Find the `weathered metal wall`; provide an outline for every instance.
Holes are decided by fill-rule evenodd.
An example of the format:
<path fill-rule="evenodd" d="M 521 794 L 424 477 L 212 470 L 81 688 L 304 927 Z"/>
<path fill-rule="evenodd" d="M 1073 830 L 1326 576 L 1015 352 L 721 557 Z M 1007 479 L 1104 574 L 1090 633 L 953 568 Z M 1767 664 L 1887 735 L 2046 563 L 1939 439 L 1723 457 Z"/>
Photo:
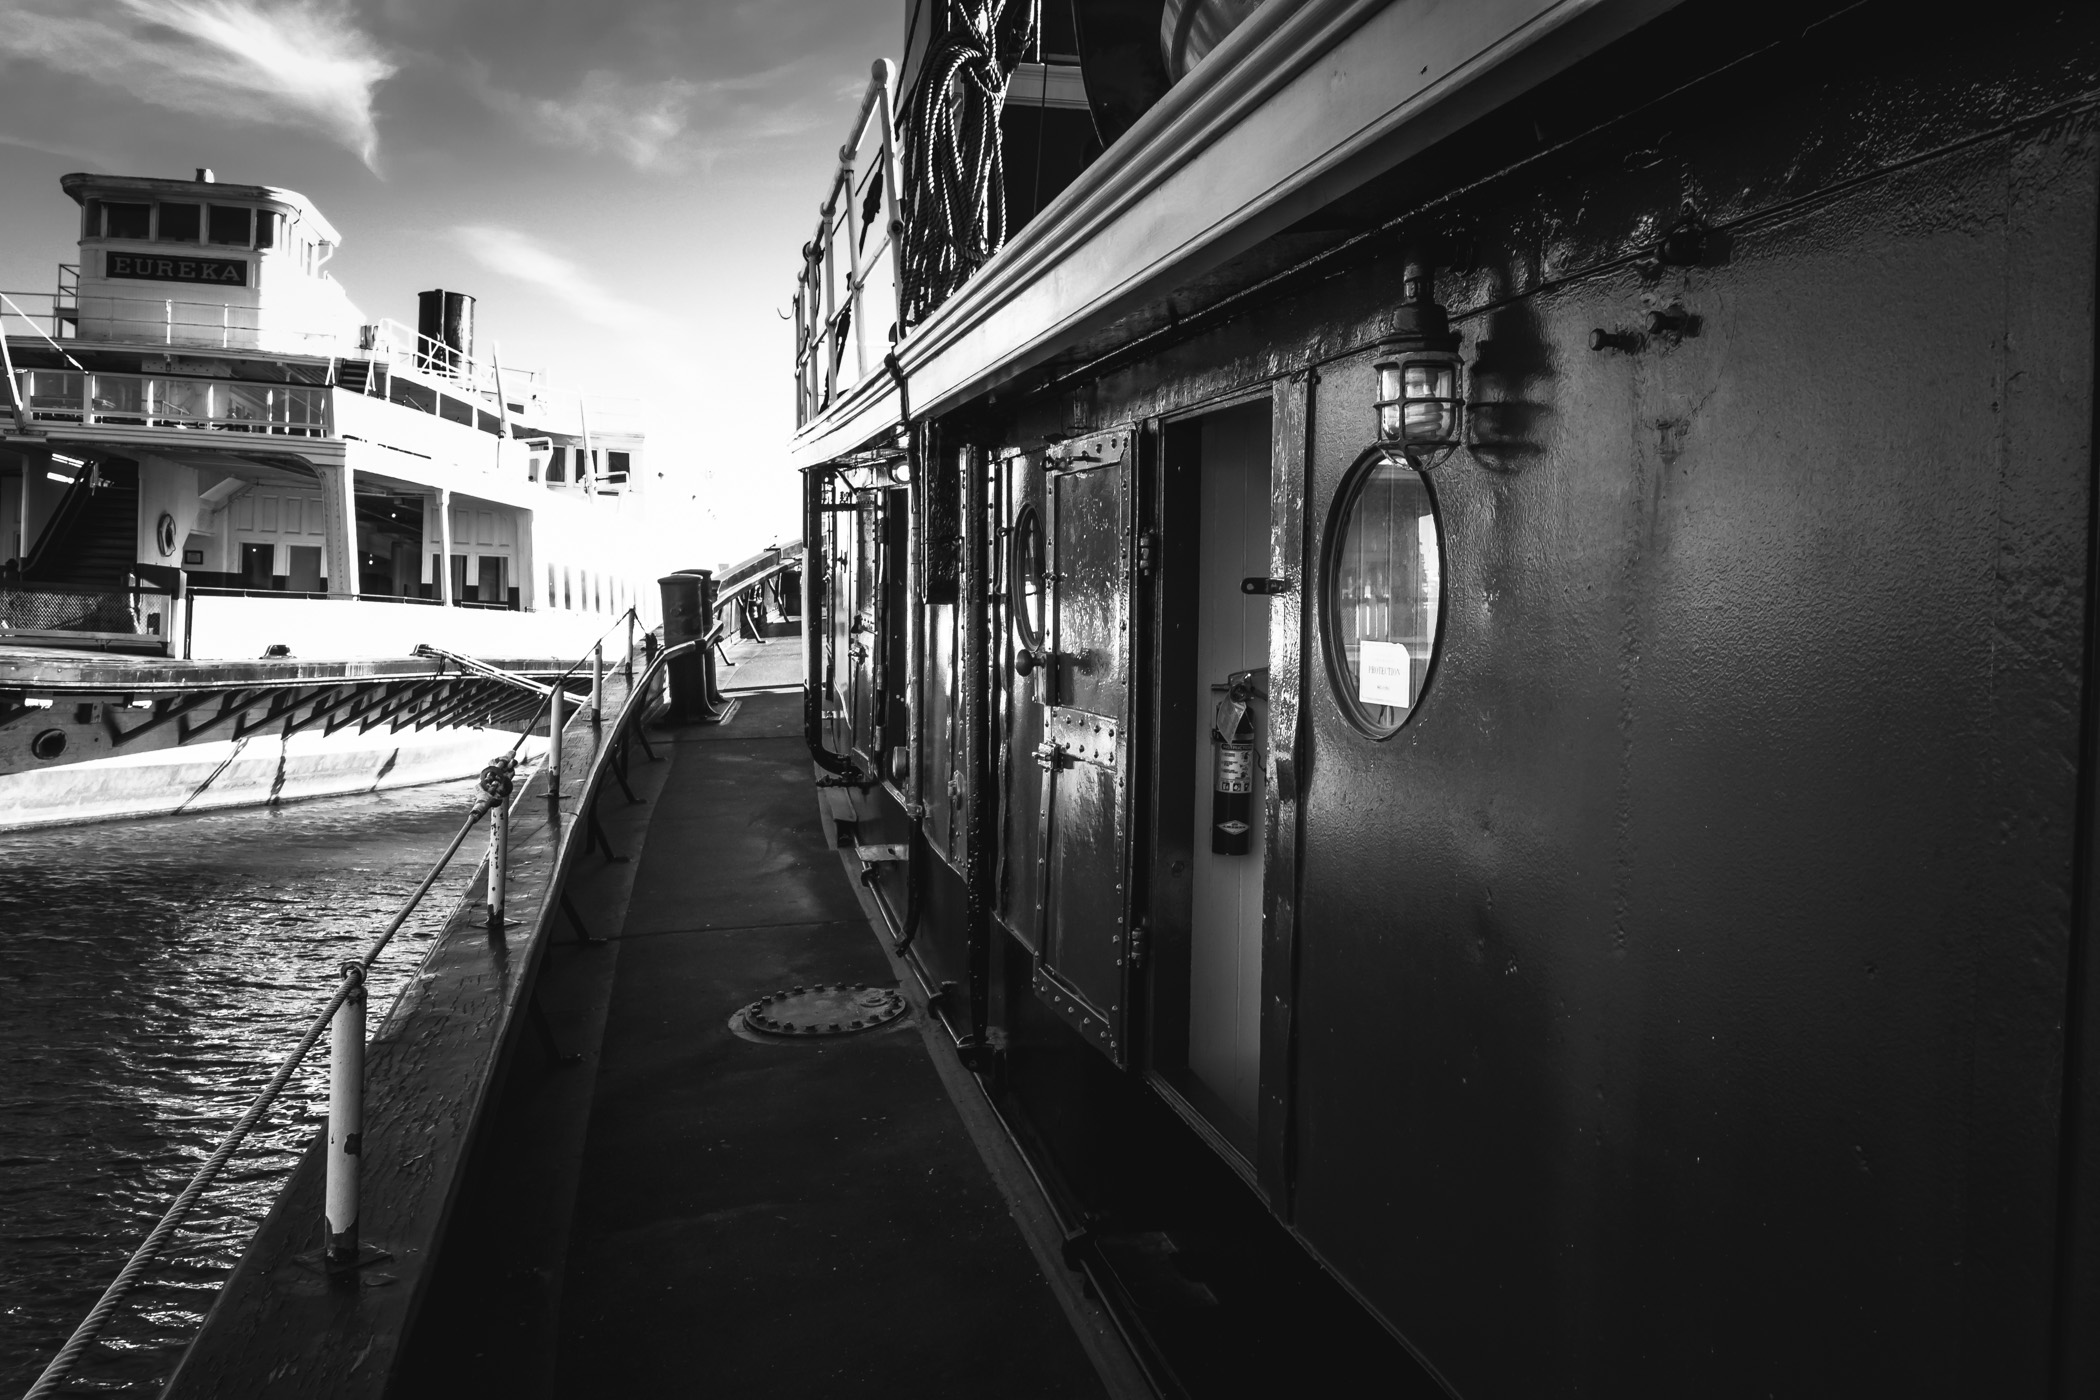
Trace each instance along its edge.
<path fill-rule="evenodd" d="M 1319 578 L 1321 522 L 1372 433 L 1370 356 L 1410 249 L 1431 251 L 1471 369 L 1473 439 L 1434 478 L 1445 538 L 1443 651 L 1411 723 L 1384 743 L 1349 728 L 1327 683 L 1311 595 L 1273 655 L 1302 677 L 1289 841 L 1271 849 L 1261 1182 L 1279 1216 L 1464 1396 L 1889 1393 L 2046 1395 L 2066 1270 L 2064 1074 L 2078 903 L 2092 498 L 2100 41 L 2080 10 L 2021 12 L 1986 30 L 1932 28 L 1879 5 L 1771 46 L 1572 135 L 1545 130 L 1559 108 L 1489 124 L 1385 182 L 1384 194 L 1421 212 L 1293 289 L 1082 388 L 1091 426 L 1125 424 L 1273 381 L 1306 440 L 1300 580 Z M 1041 1044 L 1055 1027 L 1017 1008 L 1024 979 L 1009 972 L 993 1012 L 1030 1028 L 1014 1041 L 1016 1099 L 1080 1195 L 1118 1170 L 1102 1076 Z M 949 425 L 989 447 L 1034 450 L 1073 416 L 1065 390 Z M 1678 258 L 1656 258 L 1657 241 L 1689 203 L 1713 232 Z M 1636 333 L 1630 349 L 1591 349 L 1591 331 Z M 1031 849 L 1025 810 L 1006 827 L 1010 854 Z M 1683 311 L 1682 330 L 1649 330 L 1648 313 Z"/>

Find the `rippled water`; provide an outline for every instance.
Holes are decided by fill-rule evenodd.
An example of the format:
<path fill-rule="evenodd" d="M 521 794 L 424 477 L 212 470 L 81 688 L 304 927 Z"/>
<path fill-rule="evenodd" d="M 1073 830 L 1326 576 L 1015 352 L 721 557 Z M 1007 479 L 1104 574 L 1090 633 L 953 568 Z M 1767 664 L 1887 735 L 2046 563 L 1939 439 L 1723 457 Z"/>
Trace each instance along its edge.
<path fill-rule="evenodd" d="M 383 927 L 464 818 L 474 786 L 451 783 L 363 797 L 0 836 L 0 1396 L 26 1389 L 333 989 L 335 965 Z M 79 1393 L 151 1394 L 170 1371 L 283 1179 L 325 1118 L 325 1040 L 192 1215 L 171 1249 L 77 1373 Z M 473 839 L 388 950 L 370 980 L 375 1024 L 455 906 L 474 869 Z"/>

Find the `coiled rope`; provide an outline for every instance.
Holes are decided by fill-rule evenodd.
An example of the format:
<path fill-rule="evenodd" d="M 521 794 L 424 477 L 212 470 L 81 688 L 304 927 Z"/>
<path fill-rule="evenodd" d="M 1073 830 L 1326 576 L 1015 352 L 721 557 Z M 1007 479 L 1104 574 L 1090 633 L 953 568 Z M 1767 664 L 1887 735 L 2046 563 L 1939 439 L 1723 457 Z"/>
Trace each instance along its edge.
<path fill-rule="evenodd" d="M 1014 67 L 1038 41 L 1041 0 L 948 0 L 945 36 L 934 40 L 917 84 L 904 100 L 906 235 L 902 255 L 906 319 L 914 324 L 926 317 L 1005 244 L 1007 232 L 1000 119 Z"/>

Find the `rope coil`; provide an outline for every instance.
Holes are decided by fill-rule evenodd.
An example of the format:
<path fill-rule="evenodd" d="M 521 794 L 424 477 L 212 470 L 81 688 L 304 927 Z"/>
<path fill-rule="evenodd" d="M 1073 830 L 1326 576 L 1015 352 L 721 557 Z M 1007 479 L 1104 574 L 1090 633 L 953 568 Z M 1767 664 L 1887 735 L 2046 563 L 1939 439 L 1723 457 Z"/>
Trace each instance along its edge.
<path fill-rule="evenodd" d="M 946 34 L 931 46 L 919 81 L 903 102 L 905 233 L 902 255 L 906 319 L 914 323 L 924 319 L 1004 245 L 1007 234 L 1000 119 L 1014 68 L 1038 41 L 1041 0 L 948 0 Z"/>

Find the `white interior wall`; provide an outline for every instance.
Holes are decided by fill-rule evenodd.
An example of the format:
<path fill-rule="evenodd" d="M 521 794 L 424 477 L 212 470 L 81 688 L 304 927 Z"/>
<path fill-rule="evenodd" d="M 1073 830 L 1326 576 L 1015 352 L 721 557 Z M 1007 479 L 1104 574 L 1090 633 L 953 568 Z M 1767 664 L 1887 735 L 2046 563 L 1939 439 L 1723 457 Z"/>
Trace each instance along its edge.
<path fill-rule="evenodd" d="M 1212 718 L 1224 693 L 1210 690 L 1234 671 L 1265 667 L 1269 658 L 1269 599 L 1241 593 L 1241 580 L 1269 574 L 1270 409 L 1261 402 L 1211 414 L 1201 424 L 1196 726 L 1194 853 L 1193 857 L 1188 1068 L 1251 1128 L 1257 1116 L 1264 830 L 1264 795 L 1259 764 L 1250 804 L 1249 853 L 1235 856 L 1212 854 L 1209 837 L 1213 781 Z M 1267 753 L 1266 704 L 1255 705 L 1258 749 Z"/>

